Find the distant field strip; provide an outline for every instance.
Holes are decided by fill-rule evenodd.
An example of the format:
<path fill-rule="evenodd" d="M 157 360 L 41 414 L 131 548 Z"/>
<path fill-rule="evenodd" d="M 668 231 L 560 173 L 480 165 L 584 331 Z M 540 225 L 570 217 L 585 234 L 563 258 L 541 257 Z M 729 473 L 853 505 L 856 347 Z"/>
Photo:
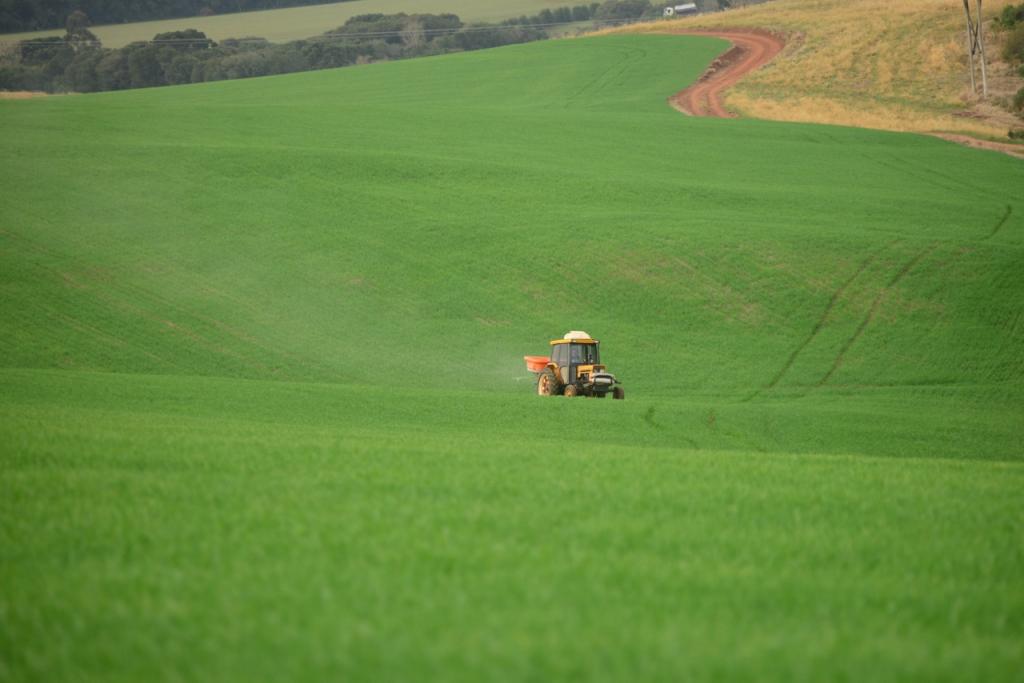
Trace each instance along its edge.
<path fill-rule="evenodd" d="M 185 18 L 90 27 L 106 47 L 119 48 L 136 41 L 151 40 L 156 34 L 193 28 L 201 31 L 214 40 L 255 36 L 265 38 L 273 42 L 282 42 L 313 37 L 340 26 L 353 16 L 374 13 L 455 13 L 466 22 L 493 21 L 537 13 L 541 10 L 565 5 L 559 0 L 416 0 L 414 4 L 404 0 L 355 0 L 346 2 L 281 9 Z M 21 40 L 53 35 L 62 35 L 63 31 L 51 30 L 16 34 L 0 34 L 0 42 Z"/>

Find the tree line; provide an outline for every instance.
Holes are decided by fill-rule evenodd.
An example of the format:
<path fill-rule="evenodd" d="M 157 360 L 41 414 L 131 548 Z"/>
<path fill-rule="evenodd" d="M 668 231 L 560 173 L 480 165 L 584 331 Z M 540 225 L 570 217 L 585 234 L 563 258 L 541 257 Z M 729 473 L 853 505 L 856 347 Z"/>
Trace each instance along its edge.
<path fill-rule="evenodd" d="M 601 3 L 546 9 L 535 15 L 523 16 L 498 23 L 464 24 L 456 14 L 369 14 L 352 17 L 345 24 L 318 37 L 275 45 L 262 38 L 227 39 L 217 43 L 196 29 L 157 34 L 152 41 L 133 43 L 119 49 L 106 49 L 89 29 L 89 17 L 82 11 L 72 12 L 65 21 L 66 35 L 22 41 L 0 59 L 0 89 L 57 92 L 90 92 L 193 83 L 270 75 L 338 67 L 364 63 L 489 48 L 544 39 L 550 36 L 542 25 L 578 21 L 619 21 L 656 17 L 659 10 L 648 0 L 607 0 Z"/>

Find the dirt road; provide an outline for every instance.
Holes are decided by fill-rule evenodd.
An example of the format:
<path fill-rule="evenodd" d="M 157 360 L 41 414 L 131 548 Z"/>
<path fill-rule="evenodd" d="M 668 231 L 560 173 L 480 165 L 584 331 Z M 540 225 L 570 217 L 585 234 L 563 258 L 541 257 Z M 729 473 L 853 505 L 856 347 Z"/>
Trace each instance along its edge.
<path fill-rule="evenodd" d="M 784 41 L 776 35 L 763 31 L 734 29 L 730 30 L 694 30 L 674 32 L 683 35 L 702 35 L 718 37 L 730 41 L 734 46 L 715 60 L 696 83 L 670 98 L 669 103 L 679 111 L 693 116 L 730 117 L 734 116 L 723 106 L 722 97 L 725 90 L 738 82 L 746 75 L 772 60 L 785 46 Z"/>
<path fill-rule="evenodd" d="M 1002 152 L 1014 157 L 1024 159 L 1024 146 L 1017 144 L 1007 143 L 1003 143 L 975 138 L 970 136 L 946 133 L 933 133 L 934 136 L 969 147 Z"/>

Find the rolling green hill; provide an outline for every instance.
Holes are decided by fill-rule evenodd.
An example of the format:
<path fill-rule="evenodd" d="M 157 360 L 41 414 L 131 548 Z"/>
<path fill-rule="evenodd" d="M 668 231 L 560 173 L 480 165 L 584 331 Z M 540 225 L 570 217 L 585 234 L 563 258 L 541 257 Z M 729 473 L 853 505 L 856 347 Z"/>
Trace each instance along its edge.
<path fill-rule="evenodd" d="M 683 118 L 665 103 L 726 46 L 719 40 L 662 36 L 611 36 L 266 79 L 0 103 L 0 557 L 0 670 L 14 679 L 554 679 L 1013 679 L 1024 660 L 1024 499 L 1024 202 L 1024 167 L 1016 160 L 923 137 L 824 126 Z M 604 359 L 626 384 L 626 402 L 535 398 L 521 358 L 571 328 L 602 339 Z"/>

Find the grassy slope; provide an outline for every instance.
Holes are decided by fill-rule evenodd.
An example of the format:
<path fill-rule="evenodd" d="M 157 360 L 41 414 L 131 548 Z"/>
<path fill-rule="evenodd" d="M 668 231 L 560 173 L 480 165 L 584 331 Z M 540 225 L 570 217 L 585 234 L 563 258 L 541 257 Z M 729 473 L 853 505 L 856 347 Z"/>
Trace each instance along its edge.
<path fill-rule="evenodd" d="M 355 0 L 355 1 L 264 11 L 98 26 L 91 29 L 106 47 L 122 47 L 134 41 L 151 40 L 155 34 L 192 28 L 202 31 L 215 40 L 253 36 L 263 37 L 274 42 L 304 39 L 320 34 L 342 25 L 352 16 L 371 13 L 455 13 L 467 22 L 501 20 L 564 5 L 560 0 L 418 0 L 414 3 L 404 0 Z M 14 34 L 0 34 L 0 40 L 14 41 L 53 35 L 62 35 L 64 31 L 39 31 Z"/>
<path fill-rule="evenodd" d="M 4 204 L 0 214 L 0 553 L 0 640 L 7 674 L 66 679 L 72 671 L 118 677 L 434 678 L 755 676 L 759 678 L 1010 678 L 1022 662 L 1022 386 L 1021 265 L 1024 207 L 1013 193 L 1024 173 L 1014 160 L 913 136 L 761 122 L 684 119 L 663 103 L 722 47 L 719 42 L 649 36 L 570 41 L 291 77 L 1 104 Z M 520 357 L 571 326 L 603 338 L 606 360 L 627 382 L 628 401 L 542 401 L 531 396 Z"/>
<path fill-rule="evenodd" d="M 791 44 L 773 63 L 747 78 L 728 94 L 727 104 L 747 115 L 763 119 L 823 123 L 907 131 L 959 131 L 1004 138 L 1009 128 L 1020 127 L 1021 121 L 1005 110 L 1010 97 L 1024 84 L 1012 66 L 999 62 L 998 36 L 987 30 L 990 87 L 994 100 L 1004 100 L 1003 108 L 975 101 L 970 95 L 964 43 L 964 19 L 962 3 L 956 0 L 856 0 L 776 0 L 765 5 L 674 21 L 662 21 L 622 29 L 630 32 L 659 31 L 700 27 L 761 27 L 788 35 Z M 994 18 L 1011 0 L 988 0 L 985 4 L 985 18 Z M 954 111 L 973 110 L 978 116 L 953 116 Z"/>

